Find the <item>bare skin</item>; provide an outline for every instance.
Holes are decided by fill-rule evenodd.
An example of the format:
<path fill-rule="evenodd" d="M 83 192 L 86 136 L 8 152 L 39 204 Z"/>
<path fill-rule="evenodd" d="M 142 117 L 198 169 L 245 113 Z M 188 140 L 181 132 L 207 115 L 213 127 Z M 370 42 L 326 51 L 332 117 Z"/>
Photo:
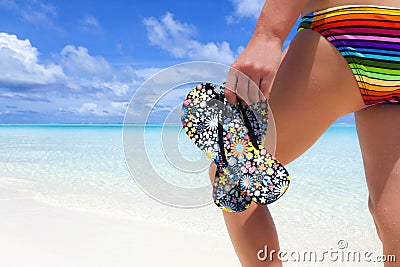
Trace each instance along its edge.
<path fill-rule="evenodd" d="M 353 75 L 347 63 L 335 47 L 318 33 L 311 30 L 303 30 L 293 40 L 281 64 L 277 61 L 281 56 L 278 48 L 282 38 L 286 37 L 287 29 L 269 29 L 260 27 L 267 32 L 259 37 L 255 35 L 244 52 L 232 66 L 243 72 L 252 79 L 268 99 L 274 116 L 276 129 L 276 146 L 275 155 L 283 164 L 287 164 L 297 158 L 312 146 L 315 142 L 336 119 L 348 113 L 355 112 L 357 129 L 363 157 L 365 171 L 369 192 L 369 207 L 375 222 L 379 236 L 383 244 L 384 254 L 397 254 L 400 259 L 400 138 L 400 105 L 380 105 L 364 110 L 364 103 Z M 234 247 L 242 266 L 248 267 L 265 266 L 283 266 L 276 257 L 273 262 L 262 262 L 257 259 L 257 252 L 266 245 L 271 249 L 279 251 L 278 235 L 268 207 L 253 203 L 247 211 L 240 213 L 222 213 Z M 328 1 L 315 0 L 307 2 L 299 0 L 297 8 L 304 13 L 340 4 L 370 4 L 400 6 L 400 2 L 386 1 Z M 244 92 L 239 92 L 240 98 L 250 102 L 263 97 L 249 85 Z M 234 71 L 230 73 L 230 88 L 240 87 L 246 84 Z M 264 62 L 260 62 L 260 49 L 257 59 L 257 49 L 268 48 L 269 54 Z M 236 100 L 236 94 L 228 93 L 227 98 L 233 104 Z M 210 167 L 210 180 L 214 178 L 215 166 Z M 400 266 L 395 263 L 385 263 L 385 266 Z M 267 144 L 267 148 L 274 152 L 274 148 Z M 290 19 L 282 19 L 282 21 L 293 21 Z"/>
<path fill-rule="evenodd" d="M 355 5 L 359 4 L 368 5 L 377 5 L 381 6 L 400 7 L 400 4 L 398 0 L 365 0 L 361 1 L 357 0 L 312 0 L 307 2 L 307 4 L 302 12 L 302 14 L 307 14 L 314 11 L 324 9 L 331 7 L 345 5 Z"/>
<path fill-rule="evenodd" d="M 366 178 L 369 191 L 369 208 L 374 219 L 380 239 L 382 241 L 385 255 L 397 255 L 398 260 L 400 256 L 400 193 L 400 143 L 399 139 L 400 133 L 400 105 L 378 105 L 366 110 L 361 110 L 355 113 L 359 141 L 361 146 Z M 399 266 L 400 263 L 388 263 L 384 266 Z"/>

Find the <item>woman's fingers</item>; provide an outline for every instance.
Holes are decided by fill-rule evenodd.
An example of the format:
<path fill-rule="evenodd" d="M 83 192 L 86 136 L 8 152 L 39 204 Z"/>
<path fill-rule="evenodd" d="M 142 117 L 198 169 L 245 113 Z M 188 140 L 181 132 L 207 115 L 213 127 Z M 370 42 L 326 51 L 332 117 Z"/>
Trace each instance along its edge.
<path fill-rule="evenodd" d="M 260 78 L 258 77 L 253 78 L 253 76 L 249 81 L 249 103 L 256 103 L 260 101 L 260 97 L 259 94 L 260 90 L 259 88 L 260 82 Z"/>
<path fill-rule="evenodd" d="M 242 72 L 236 69 L 232 68 L 231 69 L 225 85 L 225 96 L 230 104 L 236 104 L 238 101 L 238 99 L 245 104 L 255 103 L 260 101 L 259 87 L 261 79 L 261 75 L 257 73 L 253 73 L 254 78 L 250 78 Z"/>
<path fill-rule="evenodd" d="M 230 104 L 236 104 L 238 97 L 247 103 L 255 103 L 268 97 L 272 82 L 281 60 L 282 50 L 281 42 L 279 39 L 268 37 L 261 35 L 261 38 L 252 38 L 246 47 L 243 51 L 231 66 L 226 84 L 226 95 L 227 99 Z"/>
<path fill-rule="evenodd" d="M 275 73 L 269 73 L 269 75 L 264 76 L 261 80 L 259 90 L 262 95 L 262 96 L 261 100 L 268 99 L 273 82 L 273 81 L 275 77 Z"/>
<path fill-rule="evenodd" d="M 245 104 L 249 103 L 249 82 L 247 78 L 242 74 L 239 74 L 238 79 L 236 93 L 237 98 L 239 99 L 241 103 Z"/>
<path fill-rule="evenodd" d="M 226 79 L 225 89 L 224 93 L 227 100 L 230 104 L 235 105 L 237 102 L 236 92 L 237 84 L 238 77 L 237 76 L 238 71 L 235 69 L 231 67 L 229 72 L 227 80 Z"/>

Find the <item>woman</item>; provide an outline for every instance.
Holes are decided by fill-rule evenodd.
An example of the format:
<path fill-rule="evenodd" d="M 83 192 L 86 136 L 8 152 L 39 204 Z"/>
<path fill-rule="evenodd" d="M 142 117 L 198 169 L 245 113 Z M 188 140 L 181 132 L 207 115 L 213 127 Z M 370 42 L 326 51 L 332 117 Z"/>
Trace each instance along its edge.
<path fill-rule="evenodd" d="M 267 97 L 275 119 L 277 139 L 275 157 L 285 164 L 291 162 L 307 150 L 336 119 L 343 115 L 355 112 L 356 125 L 363 158 L 369 194 L 368 205 L 382 243 L 384 255 L 396 255 L 400 259 L 400 93 L 400 71 L 400 57 L 398 57 L 400 49 L 400 30 L 400 0 L 366 0 L 362 1 L 340 0 L 268 0 L 264 6 L 258 21 L 253 35 L 246 48 L 233 64 L 226 85 L 226 97 L 231 104 L 235 103 L 238 97 L 248 102 L 254 102 L 259 98 L 258 89 Z M 223 213 L 229 234 L 242 266 L 281 266 L 282 264 L 277 257 L 267 264 L 258 260 L 257 252 L 267 244 L 269 249 L 279 251 L 278 237 L 273 220 L 266 206 L 253 203 L 247 211 L 240 213 Z M 282 44 L 299 15 L 304 15 L 299 32 L 293 40 L 282 62 Z M 210 168 L 211 180 L 213 180 L 214 168 Z M 395 263 L 386 263 L 386 266 L 400 266 Z M 239 73 L 243 73 L 253 81 L 248 81 L 246 77 Z M 391 47 L 379 46 L 390 43 Z"/>

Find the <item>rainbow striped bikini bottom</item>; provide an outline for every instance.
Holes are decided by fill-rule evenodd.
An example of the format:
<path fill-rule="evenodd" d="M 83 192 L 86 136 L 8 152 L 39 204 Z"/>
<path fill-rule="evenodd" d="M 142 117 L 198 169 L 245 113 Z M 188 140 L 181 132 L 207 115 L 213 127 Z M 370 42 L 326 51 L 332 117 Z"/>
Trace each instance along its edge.
<path fill-rule="evenodd" d="M 400 103 L 400 8 L 395 8 L 365 5 L 352 5 L 331 8 L 319 11 L 306 15 L 301 19 L 298 31 L 305 29 L 311 29 L 319 33 L 323 36 L 335 46 L 347 61 L 357 81 L 362 97 L 367 108 L 373 105 L 383 103 Z"/>

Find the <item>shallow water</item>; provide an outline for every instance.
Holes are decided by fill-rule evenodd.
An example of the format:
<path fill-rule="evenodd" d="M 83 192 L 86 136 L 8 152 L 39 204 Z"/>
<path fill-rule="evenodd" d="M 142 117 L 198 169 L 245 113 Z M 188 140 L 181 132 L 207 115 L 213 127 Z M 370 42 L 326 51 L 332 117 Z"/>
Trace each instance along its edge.
<path fill-rule="evenodd" d="M 224 226 L 220 211 L 213 205 L 195 209 L 180 209 L 164 205 L 151 198 L 141 191 L 131 175 L 125 162 L 121 125 L 0 125 L 0 177 L 10 177 L 16 181 L 29 182 L 31 190 L 42 200 L 53 204 L 107 214 L 128 217 L 156 223 L 166 223 L 180 225 L 213 234 L 220 235 Z M 367 207 L 367 191 L 360 150 L 355 127 L 351 125 L 333 125 L 324 134 L 305 154 L 287 166 L 292 178 L 292 182 L 288 191 L 280 200 L 270 206 L 281 238 L 281 246 L 287 250 L 311 248 L 325 249 L 336 248 L 338 240 L 346 240 L 352 249 L 381 251 Z M 207 167 L 209 162 L 180 130 L 180 127 L 154 125 L 145 128 L 130 126 L 129 137 L 136 141 L 134 159 L 139 166 L 150 161 L 153 170 L 166 181 L 178 187 L 194 188 L 208 186 Z M 148 175 L 148 170 L 143 170 L 140 177 L 153 181 Z M 160 186 L 155 179 L 154 188 Z M 144 141 L 140 138 L 144 129 Z"/>

